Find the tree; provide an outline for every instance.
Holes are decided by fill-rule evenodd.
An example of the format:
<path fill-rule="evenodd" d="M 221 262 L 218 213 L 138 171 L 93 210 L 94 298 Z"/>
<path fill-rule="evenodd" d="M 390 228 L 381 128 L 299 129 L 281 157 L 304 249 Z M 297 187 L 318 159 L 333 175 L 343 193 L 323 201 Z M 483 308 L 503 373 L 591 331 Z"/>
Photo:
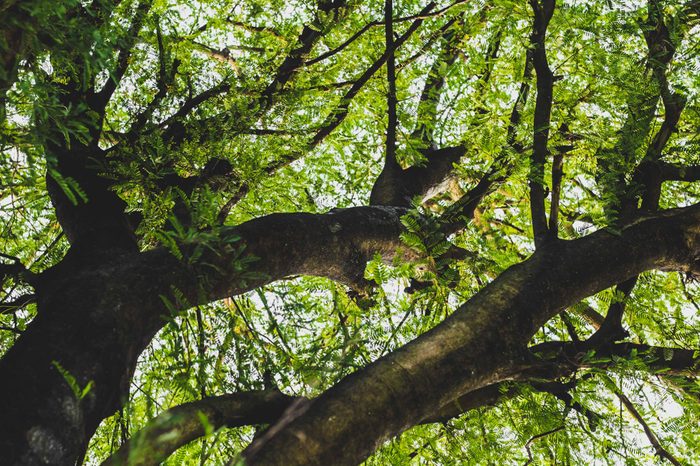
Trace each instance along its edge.
<path fill-rule="evenodd" d="M 8 0 L 0 6 L 3 22 L 0 44 L 1 209 L 0 446 L 6 464 L 157 464 L 161 461 L 246 464 L 403 464 L 409 462 L 491 464 L 574 464 L 664 461 L 687 465 L 698 461 L 699 342 L 695 279 L 700 273 L 698 50 L 698 1 L 558 2 L 552 0 L 469 2 L 283 2 Z"/>

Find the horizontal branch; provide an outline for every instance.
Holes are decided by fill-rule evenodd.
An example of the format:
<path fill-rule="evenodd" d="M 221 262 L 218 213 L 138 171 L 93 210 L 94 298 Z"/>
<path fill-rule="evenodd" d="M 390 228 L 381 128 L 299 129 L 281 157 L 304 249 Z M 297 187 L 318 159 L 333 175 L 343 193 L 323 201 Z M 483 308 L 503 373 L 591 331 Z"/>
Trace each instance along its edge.
<path fill-rule="evenodd" d="M 661 174 L 661 178 L 665 181 L 680 181 L 691 182 L 700 181 L 700 165 L 691 165 L 687 166 L 665 162 L 657 162 L 656 165 Z"/>
<path fill-rule="evenodd" d="M 530 348 L 536 357 L 529 366 L 521 366 L 521 375 L 513 378 L 520 383 L 529 384 L 539 391 L 548 391 L 548 382 L 567 377 L 582 369 L 611 369 L 633 360 L 643 362 L 649 370 L 664 376 L 697 376 L 700 372 L 700 354 L 698 350 L 652 346 L 632 343 L 620 343 L 604 347 L 593 356 L 578 350 L 576 342 L 547 342 Z M 461 415 L 470 410 L 478 407 L 495 405 L 504 399 L 517 395 L 519 391 L 516 386 L 508 387 L 507 383 L 498 383 L 469 392 L 442 406 L 436 414 L 429 417 L 424 421 L 443 422 Z M 528 375 L 534 372 L 538 374 L 535 382 Z"/>
<path fill-rule="evenodd" d="M 620 360 L 628 360 L 635 359 L 641 362 L 650 370 L 661 375 L 680 376 L 700 376 L 700 351 L 696 349 L 673 348 L 626 342 L 611 344 L 602 344 L 595 348 L 587 347 L 585 343 L 569 342 L 545 342 L 530 348 L 533 353 L 546 362 L 565 370 L 565 367 L 578 368 L 595 368 L 604 369 L 615 365 Z"/>

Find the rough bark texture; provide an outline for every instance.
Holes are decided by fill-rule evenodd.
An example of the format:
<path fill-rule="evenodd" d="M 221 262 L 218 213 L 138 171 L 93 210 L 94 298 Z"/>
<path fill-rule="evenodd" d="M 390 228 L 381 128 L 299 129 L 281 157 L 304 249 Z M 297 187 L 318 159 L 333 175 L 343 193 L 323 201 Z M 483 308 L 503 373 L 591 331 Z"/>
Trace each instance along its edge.
<path fill-rule="evenodd" d="M 69 255 L 60 265 L 42 274 L 38 287 L 38 316 L 0 363 L 4 381 L 0 388 L 0 410 L 8 422 L 1 423 L 0 442 L 8 464 L 71 464 L 81 457 L 88 440 L 102 419 L 120 407 L 138 356 L 172 311 L 164 303 L 165 299 L 181 308 L 243 292 L 291 274 L 321 275 L 343 280 L 354 280 L 366 259 L 377 253 L 390 257 L 399 249 L 400 209 L 381 207 L 361 207 L 325 214 L 276 214 L 219 231 L 221 256 L 201 257 L 199 264 L 209 262 L 228 272 L 221 274 L 210 267 L 189 267 L 163 249 L 142 253 L 127 253 L 117 250 L 92 259 Z M 385 440 L 415 424 L 465 392 L 514 377 L 523 363 L 525 344 L 540 325 L 568 304 L 651 268 L 692 269 L 699 251 L 700 208 L 692 207 L 640 221 L 616 235 L 604 231 L 576 241 L 552 243 L 525 262 L 511 268 L 439 326 L 393 354 L 351 376 L 319 398 L 304 415 L 248 454 L 249 464 L 353 464 L 359 462 Z M 230 268 L 239 245 L 246 244 L 245 254 L 259 258 L 248 265 L 255 276 L 247 279 Z M 241 236 L 233 244 L 224 240 Z M 81 400 L 81 390 L 90 385 Z"/>
<path fill-rule="evenodd" d="M 121 405 L 139 355 L 175 309 L 183 310 L 202 301 L 206 302 L 242 293 L 261 285 L 294 274 L 320 275 L 351 283 L 360 278 L 366 261 L 376 253 L 391 257 L 400 247 L 399 235 L 401 209 L 382 207 L 361 207 L 322 215 L 304 214 L 277 214 L 254 220 L 234 228 L 221 228 L 215 246 L 220 255 L 210 253 L 199 258 L 198 267 L 188 266 L 163 248 L 139 254 L 118 249 L 104 250 L 101 256 L 89 249 L 86 256 L 74 251 L 58 265 L 42 274 L 37 285 L 38 315 L 23 335 L 0 361 L 4 382 L 0 386 L 0 411 L 6 421 L 0 424 L 0 445 L 9 464 L 71 464 L 79 458 L 101 420 L 110 415 Z M 244 277 L 233 267 L 238 256 L 251 260 Z M 82 399 L 75 389 L 83 390 L 88 384 L 92 386 Z M 185 255 L 197 245 L 182 245 Z"/>
<path fill-rule="evenodd" d="M 246 454 L 247 464 L 319 464 L 357 464 L 385 441 L 417 423 L 462 394 L 516 376 L 527 357 L 524 346 L 540 325 L 566 307 L 589 295 L 649 269 L 691 269 L 695 267 L 700 247 L 698 235 L 700 207 L 679 210 L 666 218 L 652 218 L 627 227 L 619 236 L 603 231 L 575 241 L 554 243 L 538 252 L 525 262 L 512 267 L 461 307 L 449 318 L 432 330 L 397 351 L 350 376 L 318 398 L 304 414 L 276 434 L 253 444 Z"/>
<path fill-rule="evenodd" d="M 139 355 L 170 318 L 194 306 L 236 295 L 294 274 L 325 276 L 353 287 L 362 286 L 366 261 L 378 254 L 385 259 L 414 257 L 400 242 L 401 218 L 412 198 L 438 184 L 466 152 L 464 146 L 436 149 L 428 136 L 427 166 L 402 169 L 392 154 L 371 195 L 371 206 L 330 211 L 326 214 L 272 214 L 235 226 L 203 231 L 198 239 L 176 246 L 180 259 L 164 247 L 139 253 L 133 229 L 124 211 L 126 204 L 112 189 L 114 181 L 102 176 L 107 158 L 100 145 L 105 106 L 127 70 L 130 51 L 151 2 L 143 1 L 131 22 L 131 44 L 115 51 L 117 64 L 103 90 L 96 90 L 90 70 L 52 81 L 49 102 L 71 113 L 65 117 L 86 124 L 86 139 L 66 138 L 58 121 L 40 121 L 48 163 L 47 190 L 71 249 L 59 263 L 34 279 L 37 316 L 0 361 L 0 452 L 2 464 L 71 465 L 80 462 L 99 423 L 124 404 Z M 431 331 L 348 377 L 316 399 L 289 410 L 242 454 L 249 465 L 357 465 L 388 439 L 417 424 L 445 415 L 456 405 L 465 408 L 487 404 L 495 398 L 497 383 L 540 375 L 550 379 L 563 369 L 548 361 L 554 355 L 563 354 L 573 361 L 580 347 L 550 345 L 528 350 L 528 340 L 547 320 L 579 300 L 652 269 L 683 271 L 697 275 L 700 255 L 700 205 L 658 213 L 648 217 L 623 216 L 623 221 L 638 218 L 615 233 L 601 231 L 573 241 L 559 241 L 555 234 L 543 241 L 547 227 L 544 211 L 543 171 L 548 153 L 547 131 L 551 110 L 551 90 L 554 78 L 546 62 L 544 33 L 555 2 L 531 0 L 535 12 L 534 49 L 528 50 L 523 83 L 510 118 L 504 152 L 525 153 L 516 137 L 533 67 L 537 71 L 538 85 L 531 179 L 537 253 L 506 271 Z M 27 34 L 26 29 L 39 28 L 15 0 L 0 8 L 12 21 L 2 30 L 0 61 L 0 120 L 4 120 L 5 93 L 17 78 L 18 64 L 36 50 L 55 46 L 62 41 Z M 296 75 L 324 33 L 314 24 L 305 26 L 271 80 L 248 107 L 251 121 L 275 105 L 274 98 Z M 387 50 L 356 80 L 307 146 L 315 147 L 348 115 L 350 102 L 398 48 L 416 31 L 436 6 L 429 2 L 398 38 L 388 40 Z M 233 399 L 228 414 L 209 401 L 177 408 L 175 414 L 202 410 L 218 425 L 237 425 L 230 412 L 247 412 L 245 423 L 275 420 L 289 400 L 276 395 L 271 398 Z M 700 168 L 677 166 L 652 157 L 646 159 L 637 171 L 644 184 L 659 187 L 664 180 L 698 181 Z M 181 120 L 208 97 L 231 88 L 227 82 L 191 98 L 165 122 L 163 140 L 172 148 L 189 136 Z M 189 416 L 165 416 L 142 433 L 144 439 L 157 439 L 168 429 L 178 429 L 180 443 L 201 434 L 203 427 Z M 449 233 L 461 227 L 500 176 L 484 178 L 456 204 L 460 220 L 445 226 Z M 657 97 L 631 112 L 622 132 L 625 137 L 649 132 Z M 672 111 L 651 146 L 657 155 L 673 132 L 683 106 L 665 98 L 664 105 Z M 681 374 L 698 363 L 694 352 L 677 352 L 665 365 Z M 323 0 L 317 4 L 319 16 L 342 17 L 345 0 Z M 625 172 L 602 173 L 601 187 L 624 192 Z M 97 28 L 118 2 L 91 2 L 101 12 L 82 32 Z M 92 34 L 78 34 L 65 43 L 91 51 Z M 60 181 L 71 178 L 85 195 L 73 202 Z M 606 349 L 654 354 L 655 348 L 611 346 Z M 188 123 L 196 134 L 202 127 L 220 128 L 207 119 Z M 153 452 L 152 461 L 161 460 L 177 441 Z M 283 157 L 265 170 L 268 174 L 291 161 Z M 454 54 L 446 48 L 442 61 L 452 63 Z M 83 3 L 75 2 L 69 16 L 82 11 Z M 444 78 L 437 76 L 430 86 L 440 89 Z M 605 171 L 605 153 L 601 150 L 600 171 Z M 647 36 L 650 46 L 665 41 Z M 431 105 L 438 105 L 440 95 L 431 95 Z M 73 49 L 61 51 L 71 60 Z"/>

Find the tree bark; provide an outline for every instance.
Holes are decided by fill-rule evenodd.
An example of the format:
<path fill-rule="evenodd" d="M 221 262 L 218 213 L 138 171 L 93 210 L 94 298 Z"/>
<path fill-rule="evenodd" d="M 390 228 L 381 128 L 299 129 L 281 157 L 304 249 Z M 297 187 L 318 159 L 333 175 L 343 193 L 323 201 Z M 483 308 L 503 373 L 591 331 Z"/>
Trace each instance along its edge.
<path fill-rule="evenodd" d="M 293 274 L 320 275 L 347 282 L 358 279 L 366 261 L 377 253 L 389 259 L 398 253 L 407 256 L 399 239 L 403 210 L 389 207 L 359 207 L 323 214 L 273 214 L 233 227 L 208 232 L 199 241 L 180 245 L 183 261 L 162 248 L 142 253 L 107 250 L 97 258 L 72 252 L 59 264 L 40 275 L 37 285 L 38 315 L 0 362 L 0 413 L 0 448 L 7 464 L 73 464 L 83 456 L 88 441 L 101 421 L 121 406 L 139 355 L 173 312 L 247 291 Z M 565 306 L 647 269 L 662 268 L 693 271 L 699 252 L 700 206 L 665 212 L 625 228 L 619 236 L 603 231 L 575 241 L 551 243 L 522 264 L 517 264 L 462 306 L 451 318 L 407 346 L 344 380 L 315 401 L 308 411 L 245 453 L 250 464 L 358 464 L 382 442 L 415 424 L 464 393 L 513 377 L 526 359 L 525 345 L 536 329 Z M 194 260 L 197 249 L 204 241 L 203 253 Z"/>
<path fill-rule="evenodd" d="M 627 227 L 618 235 L 602 231 L 574 241 L 556 241 L 544 247 L 523 263 L 513 266 L 462 306 L 440 325 L 398 350 L 345 379 L 316 399 L 306 412 L 272 435 L 260 439 L 243 452 L 247 464 L 321 465 L 325 464 L 348 465 L 360 463 L 385 441 L 416 424 L 462 394 L 515 377 L 528 359 L 526 344 L 540 326 L 563 309 L 596 292 L 650 269 L 696 270 L 700 243 L 698 235 L 700 207 L 694 206 L 647 219 Z"/>

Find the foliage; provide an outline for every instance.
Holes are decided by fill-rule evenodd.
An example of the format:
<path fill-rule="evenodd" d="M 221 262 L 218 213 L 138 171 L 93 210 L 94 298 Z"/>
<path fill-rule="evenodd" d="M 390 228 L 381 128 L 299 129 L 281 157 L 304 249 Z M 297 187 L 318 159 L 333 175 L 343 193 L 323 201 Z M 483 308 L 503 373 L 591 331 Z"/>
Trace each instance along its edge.
<path fill-rule="evenodd" d="M 199 0 L 157 1 L 123 0 L 107 15 L 108 0 L 91 2 L 86 18 L 74 12 L 89 2 L 32 0 L 23 5 L 17 26 L 25 28 L 25 57 L 3 101 L 0 154 L 0 250 L 38 272 L 63 259 L 69 247 L 46 190 L 49 176 L 76 206 L 91 200 L 77 179 L 59 173 L 51 147 L 84 145 L 96 130 L 105 158 L 93 162 L 140 223 L 137 231 L 142 251 L 164 244 L 181 260 L 197 265 L 204 250 L 214 250 L 221 217 L 229 227 L 274 212 L 320 212 L 367 203 L 373 180 L 379 175 L 387 124 L 386 75 L 381 68 L 348 103 L 342 97 L 383 52 L 382 2 L 350 1 L 339 12 L 325 13 L 309 0 L 247 0 L 243 2 Z M 452 202 L 441 197 L 434 212 L 423 204 L 404 217 L 403 243 L 423 257 L 418 262 L 370 260 L 364 275 L 374 286 L 367 301 L 341 284 L 319 277 L 294 277 L 172 317 L 140 358 L 124 408 L 103 422 L 89 445 L 86 463 L 96 465 L 157 414 L 170 407 L 211 395 L 275 387 L 290 395 L 315 397 L 349 374 L 428 331 L 505 270 L 533 253 L 528 182 L 535 98 L 525 104 L 513 143 L 508 141 L 509 119 L 523 79 L 533 13 L 525 1 L 495 0 L 487 2 L 439 2 L 441 14 L 429 16 L 397 51 L 398 158 L 405 166 L 425 164 L 413 131 L 418 124 L 428 125 L 438 147 L 465 145 L 466 154 L 454 170 L 463 193 L 495 167 L 507 166 L 507 181 L 494 186 L 458 233 L 441 233 L 438 215 Z M 477 409 L 445 422 L 417 426 L 390 441 L 367 460 L 367 464 L 644 464 L 662 461 L 616 393 L 629 397 L 665 448 L 688 464 L 700 464 L 700 390 L 696 370 L 686 378 L 668 379 L 632 356 L 605 370 L 584 369 L 574 374 L 569 403 L 526 384 L 505 384 L 500 404 Z M 574 239 L 618 223 L 625 188 L 665 118 L 643 33 L 648 15 L 647 2 L 560 1 L 546 34 L 548 59 L 555 76 L 549 147 L 575 143 L 564 157 L 564 177 L 559 204 L 559 238 Z M 588 307 L 605 316 L 611 302 L 626 300 L 624 323 L 633 342 L 690 349 L 700 348 L 697 284 L 676 273 L 642 274 L 629 300 L 606 289 L 544 324 L 530 344 L 589 337 L 595 330 L 583 311 Z M 697 166 L 700 119 L 700 25 L 680 15 L 687 2 L 671 0 L 662 3 L 672 31 L 677 51 L 667 71 L 668 87 L 686 100 L 683 116 L 664 151 L 664 161 Z M 262 426 L 215 430 L 175 452 L 165 464 L 223 464 L 247 446 Z M 363 26 L 378 22 L 339 52 L 302 67 L 274 92 L 274 104 L 263 98 L 284 57 L 293 50 L 304 25 L 323 34 L 304 59 L 310 60 L 336 48 Z M 441 64 L 446 79 L 433 119 L 418 111 L 421 89 L 445 42 L 441 29 L 454 17 L 459 53 L 453 64 Z M 101 119 L 85 104 L 71 100 L 71 88 L 103 87 L 119 64 L 119 50 L 131 49 L 127 67 Z M 36 315 L 35 303 L 0 316 L 0 350 L 7 351 Z M 213 187 L 201 183 L 188 190 L 162 181 L 196 179 L 212 159 L 223 159 L 232 167 L 225 183 Z M 665 182 L 658 202 L 662 209 L 692 204 L 699 199 L 698 183 Z M 31 290 L 24 282 L 8 276 L 2 283 L 1 302 L 10 302 Z M 316 144 L 313 137 L 346 105 L 349 111 L 335 130 Z M 416 15 L 425 4 L 404 0 L 394 5 L 394 18 Z M 179 110 L 206 92 L 212 95 L 184 113 Z M 499 40 L 497 59 L 486 55 L 496 36 Z M 418 280 L 429 284 L 410 294 L 404 291 Z M 464 251 L 458 259 L 445 255 L 455 246 Z M 394 26 L 401 35 L 411 21 L 399 21 Z M 249 262 L 235 258 L 243 276 Z M 487 82 L 479 83 L 487 67 L 492 67 Z M 75 386 L 80 399 L 90 387 Z M 225 246 L 238 251 L 237 237 Z M 228 200 L 241 197 L 229 212 Z M 132 29 L 141 14 L 142 26 Z M 556 132 L 565 124 L 569 134 Z"/>

